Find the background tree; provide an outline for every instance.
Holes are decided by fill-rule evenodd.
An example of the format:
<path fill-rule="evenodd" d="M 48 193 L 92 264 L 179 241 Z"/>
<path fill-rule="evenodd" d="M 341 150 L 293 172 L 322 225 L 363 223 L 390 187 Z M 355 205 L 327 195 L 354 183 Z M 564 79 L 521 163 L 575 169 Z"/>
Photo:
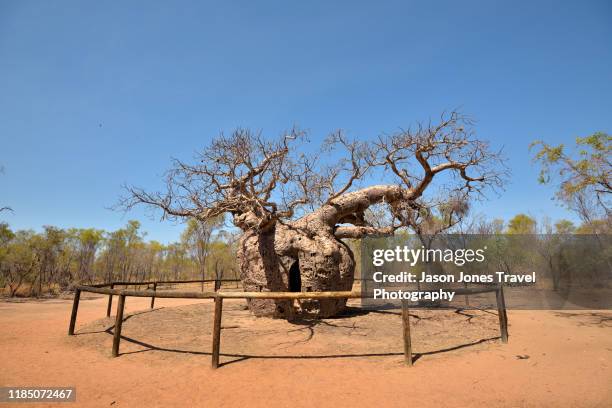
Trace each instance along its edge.
<path fill-rule="evenodd" d="M 124 281 L 131 281 L 135 274 L 137 265 L 136 260 L 136 255 L 143 241 L 144 235 L 140 230 L 140 222 L 131 219 L 126 226 L 126 227 L 110 233 L 107 237 L 100 261 L 104 264 L 103 268 L 107 273 L 107 281 L 117 280 Z"/>
<path fill-rule="evenodd" d="M 190 265 L 189 259 L 187 255 L 187 249 L 183 243 L 177 242 L 179 243 L 172 243 L 166 246 L 165 269 L 168 274 L 169 280 L 177 280 L 186 279 L 185 272 L 189 267 Z"/>
<path fill-rule="evenodd" d="M 558 173 L 560 177 L 560 183 L 556 198 L 561 201 L 581 218 L 583 224 L 577 231 L 584 234 L 594 234 L 601 251 L 607 251 L 607 246 L 599 235 L 612 231 L 612 214 L 610 210 L 612 189 L 612 165 L 611 161 L 612 145 L 612 136 L 603 132 L 598 132 L 589 136 L 576 138 L 576 153 L 572 155 L 566 152 L 564 145 L 551 146 L 541 141 L 533 142 L 531 148 L 538 147 L 534 160 L 542 165 L 539 182 L 547 183 L 554 179 L 552 175 Z M 607 263 L 607 276 L 612 276 L 612 265 L 608 259 Z"/>
<path fill-rule="evenodd" d="M 501 186 L 505 171 L 499 153 L 490 149 L 488 143 L 474 137 L 471 119 L 452 111 L 437 122 L 382 136 L 369 142 L 350 140 L 340 130 L 327 137 L 320 154 L 307 156 L 299 145 L 305 141 L 305 134 L 295 129 L 275 139 L 267 139 L 256 133 L 240 129 L 227 136 L 221 135 L 197 156 L 195 165 L 175 160 L 173 168 L 167 172 L 164 192 L 148 192 L 140 188 L 127 187 L 127 194 L 119 203 L 126 210 L 142 203 L 162 210 L 164 218 L 194 218 L 203 222 L 228 213 L 243 233 L 238 243 L 237 254 L 244 290 L 300 291 L 351 290 L 355 266 L 353 254 L 342 239 L 394 233 L 399 228 L 415 226 L 419 215 L 454 202 L 466 202 L 481 195 L 488 189 Z M 297 309 L 288 301 L 248 301 L 254 313 L 289 317 L 297 311 L 325 316 L 335 314 L 344 307 L 346 299 L 318 301 L 304 301 Z M 373 225 L 366 220 L 366 210 L 381 203 L 389 215 L 387 225 Z M 386 182 L 360 188 L 359 184 L 377 176 Z"/>
<path fill-rule="evenodd" d="M 537 223 L 535 219 L 525 214 L 518 214 L 511 219 L 508 224 L 507 232 L 510 234 L 535 234 L 537 231 Z"/>
<path fill-rule="evenodd" d="M 563 219 L 557 221 L 554 225 L 556 235 L 557 234 L 571 234 L 575 232 L 576 228 L 573 222 L 569 220 Z"/>
<path fill-rule="evenodd" d="M 95 278 L 94 273 L 94 264 L 97 252 L 99 251 L 104 241 L 104 231 L 91 228 L 86 229 L 73 229 L 68 231 L 71 238 L 73 247 L 72 251 L 75 253 L 75 261 L 78 265 L 76 271 L 76 279 L 79 281 L 84 281 L 90 283 L 94 282 Z M 70 283 L 75 278 L 71 275 Z"/>
<path fill-rule="evenodd" d="M 612 189 L 612 166 L 611 162 L 612 138 L 608 133 L 598 132 L 589 136 L 576 138 L 576 152 L 572 154 L 567 152 L 564 145 L 552 146 L 542 141 L 536 141 L 531 144 L 531 148 L 536 149 L 534 160 L 541 165 L 539 181 L 544 184 L 559 179 L 559 186 L 556 197 L 571 210 L 577 213 L 585 224 L 590 225 L 592 230 L 596 233 L 601 230 L 602 223 L 609 230 L 612 222 L 610 210 Z M 604 223 L 598 222 L 603 219 Z"/>
<path fill-rule="evenodd" d="M 43 286 L 48 285 L 55 279 L 58 273 L 60 264 L 60 259 L 64 250 L 63 244 L 65 239 L 65 232 L 57 227 L 49 226 L 43 226 L 44 230 L 43 234 L 33 236 L 32 240 L 35 250 L 35 254 L 39 267 L 39 272 L 37 276 L 38 283 L 37 296 L 43 295 Z"/>
<path fill-rule="evenodd" d="M 221 216 L 210 218 L 211 219 L 201 220 L 194 218 L 188 220 L 186 228 L 181 237 L 181 241 L 187 249 L 198 268 L 199 273 L 202 280 L 206 280 L 207 263 L 212 250 L 211 245 L 212 237 L 216 230 L 222 226 L 223 220 Z M 202 283 L 202 292 L 204 289 L 204 283 Z"/>
<path fill-rule="evenodd" d="M 19 231 L 12 235 L 9 245 L 4 252 L 0 266 L 4 283 L 9 287 L 9 296 L 13 297 L 23 284 L 30 282 L 35 278 L 34 273 L 38 265 L 38 261 L 32 238 L 34 234 L 32 231 Z"/>
<path fill-rule="evenodd" d="M 47 226 L 39 233 L 32 231 L 12 231 L 8 224 L 0 222 L 0 292 L 10 296 L 32 296 L 57 295 L 72 288 L 74 284 L 82 283 L 87 284 L 129 280 L 166 280 L 195 279 L 201 277 L 199 265 L 192 258 L 185 244 L 176 242 L 165 245 L 153 240 L 147 242 L 138 222 L 130 220 L 124 228 L 110 232 L 89 228 L 84 229 L 74 228 L 64 229 Z M 206 277 L 221 276 L 224 271 L 226 278 L 235 277 L 235 240 L 232 233 L 217 233 L 209 242 L 209 259 L 206 270 Z"/>

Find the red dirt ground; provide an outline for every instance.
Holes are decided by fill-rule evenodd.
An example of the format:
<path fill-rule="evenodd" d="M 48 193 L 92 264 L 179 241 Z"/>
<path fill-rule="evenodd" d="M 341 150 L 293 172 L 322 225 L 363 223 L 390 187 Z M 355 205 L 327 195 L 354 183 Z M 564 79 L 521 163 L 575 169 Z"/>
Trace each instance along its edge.
<path fill-rule="evenodd" d="M 122 340 L 120 358 L 110 358 L 111 335 L 103 330 L 113 327 L 112 319 L 101 318 L 106 311 L 106 298 L 82 296 L 77 325 L 77 337 L 66 336 L 71 300 L 26 301 L 22 303 L 0 302 L 1 386 L 76 386 L 78 402 L 68 406 L 91 407 L 172 407 L 176 406 L 233 407 L 307 407 L 407 407 L 484 406 L 519 407 L 612 407 L 612 314 L 608 312 L 509 311 L 510 341 L 506 346 L 496 340 L 488 340 L 473 346 L 457 347 L 496 335 L 496 317 L 480 313 L 471 323 L 466 316 L 435 315 L 431 312 L 417 311 L 413 320 L 413 346 L 416 353 L 424 353 L 411 369 L 402 365 L 400 319 L 394 313 L 358 315 L 343 319 L 328 319 L 322 324 L 292 324 L 282 321 L 249 317 L 241 301 L 227 302 L 224 313 L 221 363 L 229 363 L 216 370 L 210 369 L 210 301 L 157 299 L 155 311 L 138 314 L 133 312 L 147 311 L 149 298 L 128 298 L 126 314 L 135 313 L 125 321 L 123 335 L 140 343 Z M 346 357 L 355 354 L 387 354 L 380 356 Z M 164 350 L 150 350 L 147 344 Z"/>

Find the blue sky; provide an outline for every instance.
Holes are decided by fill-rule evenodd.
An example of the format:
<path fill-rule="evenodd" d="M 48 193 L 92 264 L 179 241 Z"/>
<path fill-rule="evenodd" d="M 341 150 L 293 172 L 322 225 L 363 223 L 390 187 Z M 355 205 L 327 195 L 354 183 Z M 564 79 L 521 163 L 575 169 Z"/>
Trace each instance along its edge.
<path fill-rule="evenodd" d="M 344 128 L 350 136 L 367 138 L 440 115 L 441 111 L 459 107 L 477 120 L 478 135 L 505 149 L 513 175 L 505 193 L 478 206 L 477 210 L 506 219 L 519 212 L 556 218 L 572 216 L 550 200 L 554 189 L 537 185 L 537 169 L 531 164 L 527 147 L 530 141 L 541 138 L 552 143 L 571 143 L 576 136 L 612 129 L 612 3 L 608 1 L 496 1 L 260 2 L 156 2 L 0 1 L 0 162 L 6 170 L 0 177 L 0 204 L 13 206 L 14 213 L 0 213 L 0 219 L 17 229 L 50 225 L 117 229 L 129 219 L 140 219 L 149 238 L 167 242 L 177 238 L 183 226 L 148 218 L 141 210 L 126 215 L 105 209 L 117 201 L 123 182 L 155 189 L 172 156 L 186 160 L 220 131 L 244 125 L 274 136 L 295 124 L 310 131 L 315 145 L 333 129 Z"/>

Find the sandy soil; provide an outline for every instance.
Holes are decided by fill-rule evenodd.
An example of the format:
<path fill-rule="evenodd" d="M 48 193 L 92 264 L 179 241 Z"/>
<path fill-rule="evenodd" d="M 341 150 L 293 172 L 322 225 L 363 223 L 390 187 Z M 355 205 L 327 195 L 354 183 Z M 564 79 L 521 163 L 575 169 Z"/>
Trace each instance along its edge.
<path fill-rule="evenodd" d="M 223 366 L 217 370 L 210 369 L 210 345 L 212 318 L 210 301 L 157 299 L 155 311 L 147 310 L 149 299 L 128 298 L 120 358 L 110 358 L 113 320 L 105 318 L 106 298 L 84 296 L 80 306 L 76 336 L 66 336 L 71 301 L 65 300 L 28 301 L 20 303 L 0 302 L 1 347 L 0 386 L 77 386 L 77 403 L 69 406 L 114 407 L 229 406 L 309 406 L 436 407 L 440 406 L 565 407 L 612 407 L 612 312 L 509 311 L 510 343 L 504 346 L 498 339 L 497 316 L 486 312 L 420 311 L 412 312 L 413 346 L 418 358 L 413 368 L 403 366 L 400 318 L 395 310 L 364 314 L 354 310 L 343 318 L 288 323 L 280 320 L 258 319 L 249 315 L 242 301 L 236 300 L 225 304 L 221 348 Z"/>

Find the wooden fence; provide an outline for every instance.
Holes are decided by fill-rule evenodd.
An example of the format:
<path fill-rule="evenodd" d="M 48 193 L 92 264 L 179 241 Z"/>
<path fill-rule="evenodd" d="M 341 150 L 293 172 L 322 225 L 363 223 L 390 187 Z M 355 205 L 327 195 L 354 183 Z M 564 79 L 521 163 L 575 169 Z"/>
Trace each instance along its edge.
<path fill-rule="evenodd" d="M 76 285 L 68 332 L 69 336 L 74 334 L 81 292 L 105 294 L 109 296 L 107 311 L 109 317 L 113 296 L 118 296 L 117 308 L 113 335 L 112 356 L 118 357 L 126 297 L 151 297 L 151 309 L 156 298 L 213 299 L 215 304 L 213 326 L 212 355 L 212 368 L 216 369 L 219 365 L 221 337 L 221 327 L 223 307 L 223 299 L 314 299 L 362 298 L 362 292 L 339 291 L 333 292 L 224 292 L 220 291 L 206 292 L 175 292 L 157 291 L 157 284 L 174 284 L 212 282 L 215 280 L 198 280 L 194 281 L 117 282 L 88 286 Z M 508 323 L 503 290 L 501 286 L 495 287 L 467 288 L 447 289 L 453 291 L 457 294 L 466 296 L 482 293 L 495 292 L 497 305 L 501 338 L 503 344 L 508 342 Z M 404 353 L 405 363 L 411 367 L 413 363 L 408 303 L 402 300 L 402 313 Z M 144 284 L 153 285 L 153 290 L 138 290 L 116 289 L 115 286 L 135 286 Z M 219 283 L 215 283 L 215 289 L 218 289 Z"/>

